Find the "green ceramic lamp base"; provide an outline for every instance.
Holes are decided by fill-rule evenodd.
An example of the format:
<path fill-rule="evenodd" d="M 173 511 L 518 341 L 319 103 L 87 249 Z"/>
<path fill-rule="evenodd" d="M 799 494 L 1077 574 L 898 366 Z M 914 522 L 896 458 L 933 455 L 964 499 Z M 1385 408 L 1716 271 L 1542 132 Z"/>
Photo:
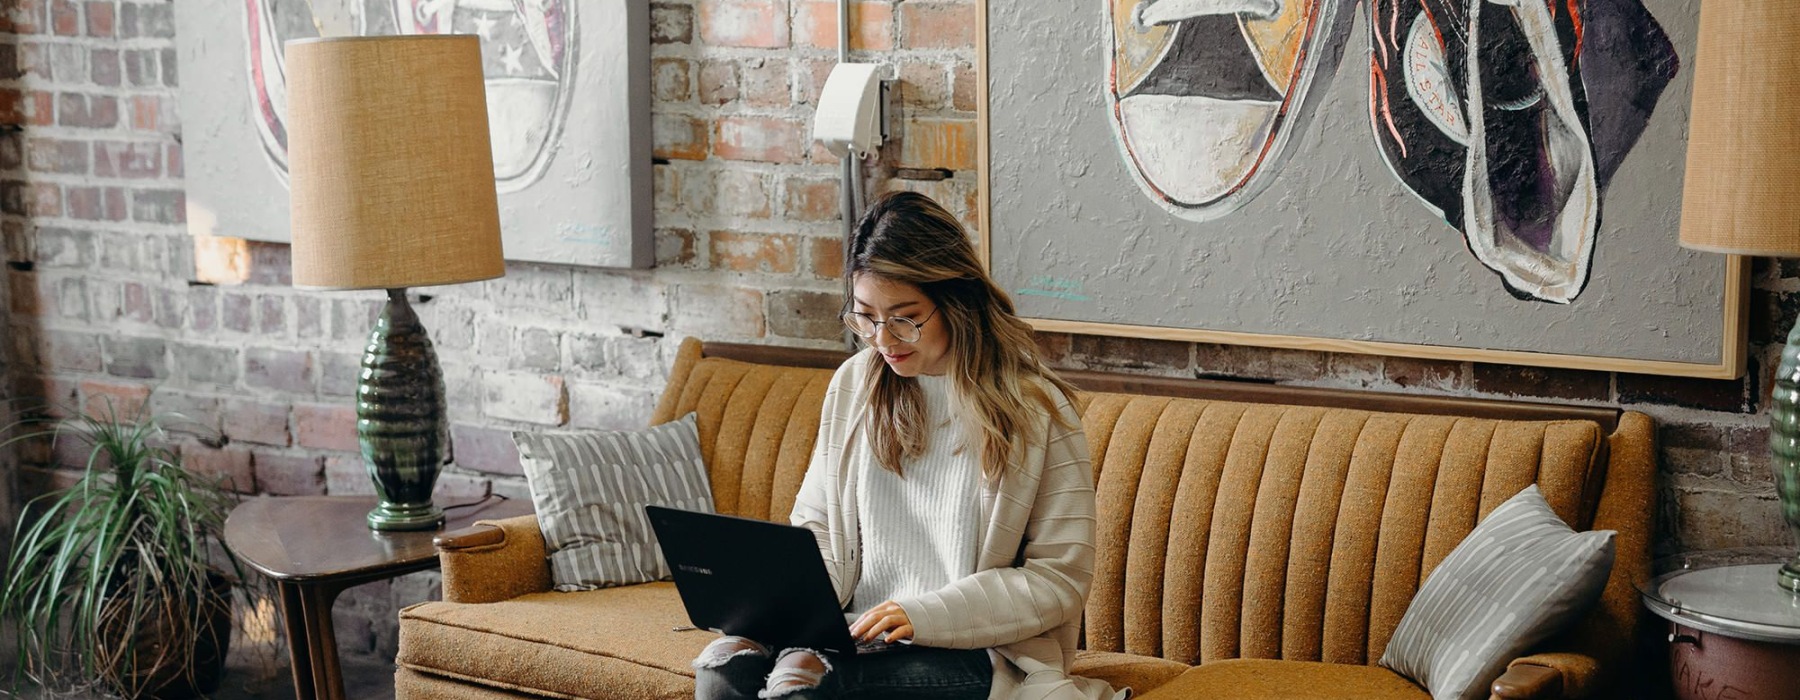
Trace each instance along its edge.
<path fill-rule="evenodd" d="M 1776 374 L 1770 404 L 1770 443 L 1775 483 L 1785 521 L 1794 532 L 1800 535 L 1800 322 L 1788 334 Z M 1781 568 L 1777 583 L 1787 590 L 1800 593 L 1800 557 L 1796 557 Z"/>
<path fill-rule="evenodd" d="M 358 436 L 364 460 L 381 503 L 367 515 L 369 528 L 380 531 L 432 530 L 442 525 L 444 513 L 432 503 L 432 494 L 447 440 L 442 376 L 429 338 L 407 301 L 404 289 L 390 289 L 385 307 L 372 332 L 362 360 L 362 372 L 357 394 Z"/>

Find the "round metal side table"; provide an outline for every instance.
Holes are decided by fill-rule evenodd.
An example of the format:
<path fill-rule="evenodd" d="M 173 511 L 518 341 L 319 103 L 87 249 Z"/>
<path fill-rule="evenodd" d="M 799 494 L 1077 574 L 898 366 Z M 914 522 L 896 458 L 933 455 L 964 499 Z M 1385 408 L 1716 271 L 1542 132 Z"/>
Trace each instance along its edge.
<path fill-rule="evenodd" d="M 1784 552 L 1766 549 L 1744 549 L 1697 553 L 1668 558 L 1658 563 L 1657 570 L 1668 572 L 1637 585 L 1644 606 L 1669 623 L 1669 660 L 1675 697 L 1681 700 L 1792 700 L 1800 685 L 1800 596 L 1777 586 L 1777 574 Z"/>

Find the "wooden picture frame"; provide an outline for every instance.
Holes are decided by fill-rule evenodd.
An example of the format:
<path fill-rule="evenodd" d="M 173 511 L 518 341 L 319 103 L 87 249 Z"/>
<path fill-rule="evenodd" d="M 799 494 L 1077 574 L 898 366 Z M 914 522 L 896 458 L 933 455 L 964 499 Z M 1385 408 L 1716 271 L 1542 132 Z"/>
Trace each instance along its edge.
<path fill-rule="evenodd" d="M 1717 318 L 1721 332 L 1715 337 L 1717 357 L 1692 362 L 1565 352 L 1506 349 L 1281 333 L 1247 332 L 1226 329 L 1188 328 L 1133 322 L 1129 319 L 1071 319 L 1034 316 L 1022 303 L 1021 313 L 1040 331 L 1372 355 L 1718 379 L 1734 379 L 1744 374 L 1746 360 L 1749 280 L 1749 258 L 1742 256 L 1728 256 L 1723 260 L 1722 297 Z M 977 73 L 978 251 L 988 269 L 1001 278 L 994 256 L 994 163 L 1007 155 L 994 153 L 990 26 L 992 5 L 1017 0 L 977 0 Z M 1676 246 L 1676 231 L 1671 228 L 1665 232 L 1670 247 Z M 1693 258 L 1693 267 L 1702 267 L 1717 258 Z M 1686 91 L 1676 96 L 1685 108 Z M 1647 0 L 1658 5 L 1665 0 Z"/>

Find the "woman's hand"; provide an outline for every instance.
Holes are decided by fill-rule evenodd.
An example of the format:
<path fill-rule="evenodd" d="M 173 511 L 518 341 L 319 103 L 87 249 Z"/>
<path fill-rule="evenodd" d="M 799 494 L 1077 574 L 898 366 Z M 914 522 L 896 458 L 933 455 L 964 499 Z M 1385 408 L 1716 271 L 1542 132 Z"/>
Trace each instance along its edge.
<path fill-rule="evenodd" d="M 892 601 L 886 601 L 868 610 L 851 625 L 850 631 L 853 637 L 859 642 L 873 641 L 884 632 L 888 633 L 882 640 L 891 643 L 911 639 L 915 631 L 906 612 L 898 605 Z"/>

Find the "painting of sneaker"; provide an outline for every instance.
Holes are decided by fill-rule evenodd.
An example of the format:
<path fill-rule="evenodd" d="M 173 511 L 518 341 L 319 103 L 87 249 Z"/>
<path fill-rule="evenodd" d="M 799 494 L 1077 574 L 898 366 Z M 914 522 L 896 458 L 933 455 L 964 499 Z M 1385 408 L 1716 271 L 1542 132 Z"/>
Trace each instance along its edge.
<path fill-rule="evenodd" d="M 1428 207 L 1461 232 L 1470 251 L 1518 297 L 1567 304 L 1580 294 L 1589 279 L 1605 183 L 1642 131 L 1658 95 L 1673 77 L 1676 58 L 1665 34 L 1634 0 L 1370 0 L 1370 120 L 1382 156 L 1396 177 Z M 1592 26 L 1612 33 L 1627 32 L 1633 41 L 1592 44 L 1585 37 Z M 1591 93 L 1583 70 L 1596 61 L 1605 75 L 1600 93 Z M 1592 97 L 1598 98 L 1607 118 L 1594 121 Z"/>
<path fill-rule="evenodd" d="M 1119 149 L 1135 181 L 1148 196 L 1172 213 L 1193 221 L 1211 220 L 1234 211 L 1260 191 L 1287 154 L 1290 136 L 1302 128 L 1314 106 L 1316 89 L 1335 69 L 1352 13 L 1338 11 L 1341 3 L 1325 0 L 1107 0 L 1111 27 L 1106 93 Z"/>

